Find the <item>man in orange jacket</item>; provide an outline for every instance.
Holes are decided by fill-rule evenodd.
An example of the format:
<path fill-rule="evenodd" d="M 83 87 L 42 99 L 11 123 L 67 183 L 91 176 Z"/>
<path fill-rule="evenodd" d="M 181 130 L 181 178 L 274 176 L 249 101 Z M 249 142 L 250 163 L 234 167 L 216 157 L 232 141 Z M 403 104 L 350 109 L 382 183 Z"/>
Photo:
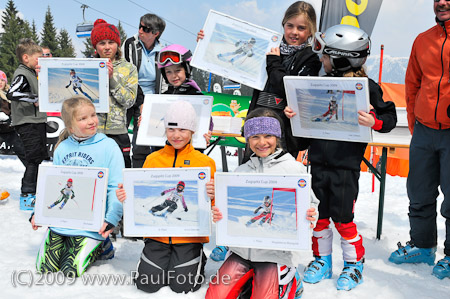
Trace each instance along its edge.
<path fill-rule="evenodd" d="M 404 247 L 399 243 L 399 249 L 392 253 L 389 260 L 395 263 L 427 263 L 434 266 L 437 239 L 436 210 L 437 206 L 438 186 L 445 196 L 441 206 L 441 214 L 446 220 L 446 238 L 444 244 L 444 257 L 433 267 L 433 275 L 441 279 L 450 277 L 450 54 L 450 1 L 440 0 L 434 0 L 434 10 L 436 17 L 437 25 L 419 35 L 413 44 L 405 79 L 405 85 L 408 122 L 412 137 L 410 148 L 409 173 L 407 183 L 407 188 L 409 199 L 410 240 Z"/>

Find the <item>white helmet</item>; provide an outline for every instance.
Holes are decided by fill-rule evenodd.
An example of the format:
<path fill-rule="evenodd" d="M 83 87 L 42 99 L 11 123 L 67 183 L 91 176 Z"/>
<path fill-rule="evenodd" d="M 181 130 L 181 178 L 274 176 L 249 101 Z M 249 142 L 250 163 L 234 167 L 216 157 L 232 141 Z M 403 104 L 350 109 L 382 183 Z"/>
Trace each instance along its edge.
<path fill-rule="evenodd" d="M 324 33 L 316 32 L 313 44 L 313 52 L 320 54 L 326 54 L 330 56 L 331 65 L 335 71 L 345 71 L 354 68 L 360 68 L 365 62 L 367 57 L 370 53 L 370 48 L 371 44 L 369 36 L 361 29 L 353 26 L 341 24 L 328 28 Z"/>
<path fill-rule="evenodd" d="M 272 201 L 270 197 L 271 196 L 265 196 L 264 199 L 264 204 L 270 204 Z"/>

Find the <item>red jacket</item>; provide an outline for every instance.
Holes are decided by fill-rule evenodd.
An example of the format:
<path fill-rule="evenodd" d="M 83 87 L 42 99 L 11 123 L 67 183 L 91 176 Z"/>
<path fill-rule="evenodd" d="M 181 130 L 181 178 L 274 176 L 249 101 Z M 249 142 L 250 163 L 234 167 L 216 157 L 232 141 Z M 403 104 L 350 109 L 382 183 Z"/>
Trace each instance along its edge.
<path fill-rule="evenodd" d="M 406 73 L 405 82 L 405 88 L 408 122 L 411 133 L 413 132 L 415 120 L 417 120 L 425 126 L 435 129 L 446 129 L 450 128 L 450 54 L 450 20 L 435 26 L 417 36 L 413 45 Z"/>

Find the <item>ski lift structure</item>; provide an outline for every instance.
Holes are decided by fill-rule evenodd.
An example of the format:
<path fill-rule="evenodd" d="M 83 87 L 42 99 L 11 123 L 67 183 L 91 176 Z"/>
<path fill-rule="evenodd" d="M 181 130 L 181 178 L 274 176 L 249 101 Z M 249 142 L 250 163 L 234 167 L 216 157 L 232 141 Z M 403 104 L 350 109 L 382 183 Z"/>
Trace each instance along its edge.
<path fill-rule="evenodd" d="M 76 30 L 76 34 L 78 38 L 88 38 L 91 36 L 91 32 L 93 28 L 93 23 L 91 22 L 86 21 L 85 16 L 85 9 L 90 7 L 86 6 L 88 5 L 83 4 L 81 7 L 83 11 L 83 23 L 77 24 Z"/>

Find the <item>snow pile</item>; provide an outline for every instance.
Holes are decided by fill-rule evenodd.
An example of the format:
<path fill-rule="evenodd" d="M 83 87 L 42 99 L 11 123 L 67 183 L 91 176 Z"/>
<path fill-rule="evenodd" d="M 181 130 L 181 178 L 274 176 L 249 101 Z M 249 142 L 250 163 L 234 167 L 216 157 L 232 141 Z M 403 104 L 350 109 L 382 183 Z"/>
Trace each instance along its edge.
<path fill-rule="evenodd" d="M 198 292 L 186 294 L 175 294 L 167 287 L 152 295 L 137 290 L 129 281 L 130 272 L 135 270 L 143 247 L 143 242 L 119 238 L 114 244 L 116 251 L 114 260 L 98 262 L 88 270 L 84 280 L 80 278 L 72 284 L 57 285 L 55 280 L 63 281 L 61 276 L 42 277 L 38 282 L 39 275 L 29 276 L 34 273 L 36 256 L 45 231 L 43 228 L 33 232 L 28 221 L 30 213 L 19 210 L 20 182 L 24 169 L 19 160 L 8 156 L 0 156 L 0 188 L 6 188 L 11 194 L 9 201 L 0 205 L 1 232 L 0 239 L 0 290 L 1 298 L 153 298 L 157 299 L 180 298 L 204 298 L 207 288 L 205 284 Z M 349 292 L 335 290 L 336 280 L 343 266 L 342 255 L 338 233 L 334 231 L 333 278 L 314 285 L 305 284 L 304 298 L 448 298 L 450 293 L 450 284 L 448 279 L 440 280 L 431 275 L 432 267 L 424 264 L 416 265 L 396 265 L 388 262 L 387 258 L 396 247 L 396 242 L 409 240 L 408 203 L 405 178 L 387 176 L 387 183 L 382 240 L 375 240 L 378 205 L 378 192 L 371 193 L 371 174 L 361 173 L 360 192 L 355 211 L 355 221 L 363 237 L 366 250 L 366 259 L 364 273 L 364 284 Z M 106 274 L 127 279 L 122 284 L 109 282 L 109 286 L 97 282 L 90 285 L 85 282 L 86 278 L 92 278 L 94 274 Z M 445 235 L 445 222 L 439 214 L 438 219 L 438 244 L 437 259 L 443 258 L 443 239 Z M 208 260 L 206 267 L 207 282 L 219 267 L 220 263 Z M 299 267 L 303 269 L 312 258 L 312 253 L 305 253 L 301 258 Z M 214 229 L 210 244 L 205 244 L 205 252 L 208 256 L 214 247 L 215 235 Z M 212 154 L 219 169 L 221 168 L 220 151 L 215 149 Z M 237 167 L 237 158 L 229 156 L 230 169 Z M 34 280 L 31 287 L 18 285 L 18 281 L 29 282 L 32 276 Z M 438 212 L 442 201 L 442 194 L 438 199 Z"/>

